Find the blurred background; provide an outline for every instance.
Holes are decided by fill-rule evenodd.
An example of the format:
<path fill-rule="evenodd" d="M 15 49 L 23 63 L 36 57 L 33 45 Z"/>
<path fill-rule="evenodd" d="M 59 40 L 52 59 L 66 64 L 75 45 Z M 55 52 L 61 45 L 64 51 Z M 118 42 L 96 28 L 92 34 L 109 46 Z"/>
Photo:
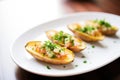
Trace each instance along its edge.
<path fill-rule="evenodd" d="M 0 42 L 0 80 L 43 80 L 49 80 L 47 79 L 54 80 L 97 80 L 120 80 L 120 58 L 109 64 L 101 68 L 85 74 L 79 75 L 74 76 L 57 78 L 51 77 L 40 76 L 26 71 L 17 66 L 12 60 L 10 56 L 10 50 L 12 42 L 20 35 L 27 30 L 28 30 L 33 27 L 48 21 L 58 18 L 62 17 L 62 16 L 78 12 L 92 11 L 103 12 L 112 13 L 118 15 L 120 15 L 120 1 L 118 0 L 0 0 L 0 37 L 1 35 Z"/>
<path fill-rule="evenodd" d="M 120 6 L 120 1 L 118 0 L 64 0 L 65 2 L 65 6 L 67 7 L 66 11 L 68 11 L 68 10 L 72 12 L 76 12 L 91 11 L 106 12 L 120 15 L 120 8 L 119 4 Z"/>

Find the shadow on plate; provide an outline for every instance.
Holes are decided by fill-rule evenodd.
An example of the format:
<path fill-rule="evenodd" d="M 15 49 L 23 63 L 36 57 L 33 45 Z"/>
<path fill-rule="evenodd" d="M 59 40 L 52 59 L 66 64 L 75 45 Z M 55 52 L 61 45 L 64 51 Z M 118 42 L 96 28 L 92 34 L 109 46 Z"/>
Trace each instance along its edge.
<path fill-rule="evenodd" d="M 79 52 L 81 53 L 75 53 L 75 56 L 81 58 L 86 58 L 86 57 L 83 52 Z"/>
<path fill-rule="evenodd" d="M 105 37 L 116 39 L 120 39 L 120 36 L 116 35 L 112 35 L 114 36 L 107 36 Z"/>

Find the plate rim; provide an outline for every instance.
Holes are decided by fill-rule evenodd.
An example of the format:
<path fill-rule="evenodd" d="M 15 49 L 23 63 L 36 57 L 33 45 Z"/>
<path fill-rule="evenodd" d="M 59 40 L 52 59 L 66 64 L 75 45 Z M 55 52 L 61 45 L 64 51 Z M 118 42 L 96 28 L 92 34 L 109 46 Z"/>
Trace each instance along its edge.
<path fill-rule="evenodd" d="M 19 35 L 12 43 L 10 47 L 10 56 L 16 65 L 25 70 L 32 73 L 39 75 L 47 76 L 54 77 L 61 77 L 70 76 L 79 75 L 85 73 L 90 72 L 105 66 L 106 65 L 112 62 L 120 57 L 120 56 L 117 56 L 113 58 L 106 63 L 100 65 L 96 67 L 89 70 L 86 70 L 83 72 L 72 73 L 71 75 L 71 73 L 67 74 L 58 75 L 46 74 L 38 73 L 34 71 L 32 71 L 28 69 L 25 68 L 20 64 L 19 63 L 14 57 L 13 46 L 18 38 L 22 36 L 22 35 L 35 28 L 41 25 L 47 24 L 48 23 L 53 22 L 66 18 L 73 16 L 80 15 L 94 14 L 98 13 L 97 14 L 99 15 L 102 14 L 116 16 L 116 17 L 120 17 L 119 15 L 111 14 L 112 13 L 98 12 L 77 12 L 79 13 L 74 13 L 67 15 L 65 15 L 59 18 L 45 22 L 36 26 L 34 26 L 31 28 L 30 28 L 24 32 Z"/>

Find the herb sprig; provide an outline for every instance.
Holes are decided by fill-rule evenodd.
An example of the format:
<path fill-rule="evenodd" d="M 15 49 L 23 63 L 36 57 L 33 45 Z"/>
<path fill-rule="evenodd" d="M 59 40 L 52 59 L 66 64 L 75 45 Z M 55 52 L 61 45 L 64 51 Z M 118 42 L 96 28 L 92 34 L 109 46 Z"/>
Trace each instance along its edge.
<path fill-rule="evenodd" d="M 74 42 L 71 35 L 63 32 L 64 31 L 62 31 L 58 32 L 55 36 L 54 34 L 53 39 L 58 41 L 59 43 L 66 44 L 70 42 L 74 45 Z"/>
<path fill-rule="evenodd" d="M 84 27 L 80 29 L 81 32 L 86 33 L 90 33 L 96 29 L 96 28 L 90 25 L 85 25 Z"/>
<path fill-rule="evenodd" d="M 102 26 L 109 27 L 111 27 L 111 24 L 109 22 L 105 21 L 105 19 L 101 20 L 94 20 L 94 22 L 96 22 Z"/>

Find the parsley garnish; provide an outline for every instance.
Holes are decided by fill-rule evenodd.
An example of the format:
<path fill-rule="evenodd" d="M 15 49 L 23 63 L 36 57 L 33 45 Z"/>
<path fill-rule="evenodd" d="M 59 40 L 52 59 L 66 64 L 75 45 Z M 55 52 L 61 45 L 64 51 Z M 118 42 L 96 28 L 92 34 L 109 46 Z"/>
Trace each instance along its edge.
<path fill-rule="evenodd" d="M 56 46 L 56 44 L 53 44 L 53 43 L 49 41 L 45 41 L 45 45 L 44 43 L 46 49 L 49 50 L 47 49 L 53 50 Z"/>
<path fill-rule="evenodd" d="M 46 50 L 46 54 L 51 58 L 56 58 L 56 56 L 54 52 L 52 51 L 56 48 L 59 48 L 60 46 L 51 42 L 52 41 L 45 41 L 43 48 L 47 49 Z M 61 48 L 60 47 L 60 49 L 61 49 Z"/>
<path fill-rule="evenodd" d="M 84 59 L 83 63 L 87 63 L 86 59 L 85 61 Z"/>
<path fill-rule="evenodd" d="M 34 50 L 34 48 L 31 49 Z"/>
<path fill-rule="evenodd" d="M 61 31 L 52 38 L 59 41 L 59 42 L 63 42 L 63 31 Z"/>
<path fill-rule="evenodd" d="M 52 69 L 47 65 L 46 68 L 48 69 Z"/>
<path fill-rule="evenodd" d="M 48 57 L 52 58 L 56 58 L 57 57 L 56 54 L 59 54 L 64 53 L 65 49 L 66 48 L 61 47 L 61 46 L 51 42 L 52 41 L 45 41 L 44 45 L 41 47 L 44 48 L 46 51 L 46 53 Z"/>
<path fill-rule="evenodd" d="M 78 65 L 75 65 L 75 67 L 78 67 Z"/>
<path fill-rule="evenodd" d="M 92 44 L 92 48 L 95 48 L 94 44 L 93 46 Z"/>
<path fill-rule="evenodd" d="M 58 32 L 55 36 L 54 34 L 53 39 L 58 41 L 60 43 L 66 44 L 70 42 L 73 42 L 72 36 L 69 34 L 65 33 L 62 31 Z"/>
<path fill-rule="evenodd" d="M 71 40 L 72 46 L 74 46 L 74 40 Z"/>
<path fill-rule="evenodd" d="M 88 25 L 87 25 L 81 29 L 79 30 L 85 33 L 87 32 L 91 32 L 96 29 L 92 26 Z"/>
<path fill-rule="evenodd" d="M 109 27 L 111 27 L 111 24 L 104 20 L 95 20 L 95 22 L 96 22 L 102 26 Z"/>
<path fill-rule="evenodd" d="M 56 55 L 54 54 L 52 54 L 51 58 L 56 58 Z"/>

